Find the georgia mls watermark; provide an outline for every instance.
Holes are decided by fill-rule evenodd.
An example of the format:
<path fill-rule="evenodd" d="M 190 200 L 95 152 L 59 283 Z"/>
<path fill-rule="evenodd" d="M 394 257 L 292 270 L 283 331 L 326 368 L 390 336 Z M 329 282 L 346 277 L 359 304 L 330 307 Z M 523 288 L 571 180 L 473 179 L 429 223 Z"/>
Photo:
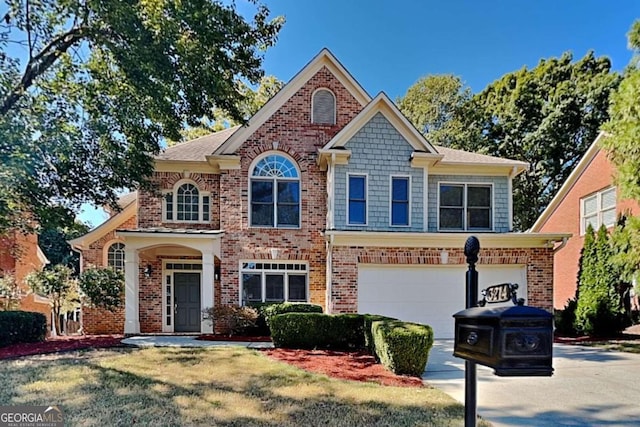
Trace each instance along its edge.
<path fill-rule="evenodd" d="M 0 406 L 0 427 L 64 427 L 62 410 L 57 406 L 32 406 L 23 405 L 19 406 Z"/>

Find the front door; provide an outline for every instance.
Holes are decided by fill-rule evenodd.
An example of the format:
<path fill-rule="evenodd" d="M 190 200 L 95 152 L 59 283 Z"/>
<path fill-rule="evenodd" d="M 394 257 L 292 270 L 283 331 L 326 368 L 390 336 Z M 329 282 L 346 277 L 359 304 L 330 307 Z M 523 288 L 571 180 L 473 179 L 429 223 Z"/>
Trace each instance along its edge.
<path fill-rule="evenodd" d="M 201 314 L 200 291 L 200 273 L 181 273 L 175 272 L 174 277 L 175 305 L 175 317 L 174 332 L 201 332 Z"/>

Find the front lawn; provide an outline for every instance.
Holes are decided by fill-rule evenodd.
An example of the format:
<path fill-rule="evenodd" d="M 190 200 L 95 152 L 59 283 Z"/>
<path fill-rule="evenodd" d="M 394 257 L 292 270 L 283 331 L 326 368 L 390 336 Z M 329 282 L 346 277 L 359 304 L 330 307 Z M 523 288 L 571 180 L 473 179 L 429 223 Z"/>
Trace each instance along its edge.
<path fill-rule="evenodd" d="M 322 375 L 312 374 L 244 348 L 227 347 L 202 349 L 170 349 L 166 348 L 94 350 L 0 361 L 0 405 L 60 405 L 68 425 L 100 426 L 105 425 L 249 425 L 280 426 L 326 425 L 341 426 L 404 425 L 440 426 L 463 425 L 464 407 L 437 389 L 390 387 L 373 384 L 331 379 Z"/>

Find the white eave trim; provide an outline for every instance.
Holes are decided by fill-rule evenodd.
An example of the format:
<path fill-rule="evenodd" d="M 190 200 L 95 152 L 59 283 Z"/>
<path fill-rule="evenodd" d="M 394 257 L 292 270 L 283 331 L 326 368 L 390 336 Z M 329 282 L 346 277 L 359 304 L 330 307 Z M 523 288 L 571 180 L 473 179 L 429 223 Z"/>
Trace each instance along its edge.
<path fill-rule="evenodd" d="M 103 223 L 86 234 L 75 239 L 68 241 L 71 247 L 78 250 L 83 250 L 88 248 L 91 244 L 110 232 L 113 231 L 122 224 L 136 214 L 137 210 L 137 198 L 131 202 L 121 211 L 119 213 L 108 219 Z"/>
<path fill-rule="evenodd" d="M 325 238 L 330 239 L 335 246 L 391 247 L 434 248 L 463 248 L 468 237 L 472 235 L 476 236 L 480 242 L 480 248 L 553 248 L 555 244 L 572 235 L 567 233 L 428 233 L 406 232 L 374 232 L 340 231 L 330 230 L 324 232 Z"/>

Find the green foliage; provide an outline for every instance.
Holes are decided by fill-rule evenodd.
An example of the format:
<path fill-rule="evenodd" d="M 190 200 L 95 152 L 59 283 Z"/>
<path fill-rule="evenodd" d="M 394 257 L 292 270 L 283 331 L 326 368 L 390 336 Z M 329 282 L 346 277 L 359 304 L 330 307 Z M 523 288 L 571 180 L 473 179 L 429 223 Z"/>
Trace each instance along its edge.
<path fill-rule="evenodd" d="M 376 321 L 371 324 L 376 355 L 385 367 L 397 374 L 403 374 L 421 376 L 425 370 L 430 350 L 433 344 L 433 331 L 431 326 L 398 321 Z"/>
<path fill-rule="evenodd" d="M 296 348 L 321 348 L 344 349 L 364 348 L 364 316 L 357 314 L 348 314 L 330 315 L 319 313 L 288 313 L 270 317 L 271 334 L 275 347 Z"/>
<path fill-rule="evenodd" d="M 211 115 L 219 109 L 240 122 L 244 119 L 242 107 L 246 97 L 240 82 L 256 85 L 262 76 L 262 51 L 273 44 L 283 23 L 283 18 L 270 19 L 268 8 L 258 0 L 248 5 L 246 18 L 237 11 L 235 3 L 218 0 L 148 1 L 96 0 L 55 0 L 43 2 L 7 0 L 8 10 L 0 40 L 1 57 L 0 68 L 0 230 L 29 226 L 29 218 L 43 224 L 58 224 L 83 202 L 116 207 L 118 188 L 152 188 L 149 178 L 153 170 L 153 158 L 164 139 L 178 140 L 184 125 L 197 126 L 217 118 Z M 18 42 L 24 45 L 23 51 L 12 48 Z"/>
<path fill-rule="evenodd" d="M 222 305 L 214 307 L 209 307 L 203 310 L 204 319 L 209 321 L 213 327 L 215 331 L 227 335 L 243 335 L 251 328 L 255 327 L 258 316 L 258 311 L 254 308 L 246 306 L 230 305 Z"/>
<path fill-rule="evenodd" d="M 470 100 L 471 96 L 470 88 L 463 88 L 463 83 L 459 77 L 448 74 L 443 75 L 429 75 L 421 78 L 409 88 L 406 94 L 397 100 L 397 105 L 402 112 L 414 125 L 420 132 L 424 134 L 431 143 L 447 146 L 454 144 L 452 138 L 459 136 L 462 131 L 461 115 L 464 104 Z"/>
<path fill-rule="evenodd" d="M 561 336 L 576 336 L 577 332 L 575 328 L 575 322 L 576 316 L 575 314 L 577 306 L 577 299 L 573 298 L 568 300 L 564 308 L 560 310 L 554 310 L 554 315 L 555 333 Z"/>
<path fill-rule="evenodd" d="M 40 313 L 21 311 L 0 311 L 0 347 L 6 346 L 17 343 L 38 342 L 44 341 L 47 329 L 46 317 Z"/>
<path fill-rule="evenodd" d="M 375 351 L 375 340 L 374 342 L 372 323 L 378 321 L 394 321 L 399 319 L 391 318 L 386 316 L 371 314 L 363 314 L 363 320 L 364 322 L 363 327 L 365 346 L 369 353 L 373 355 L 377 358 Z"/>
<path fill-rule="evenodd" d="M 264 315 L 267 325 L 270 325 L 270 318 L 277 315 L 288 313 L 322 313 L 323 311 L 320 305 L 304 303 L 300 303 L 284 302 L 286 303 L 265 304 L 258 310 L 265 314 Z"/>
<path fill-rule="evenodd" d="M 590 51 L 584 58 L 574 62 L 571 54 L 565 53 L 561 57 L 541 60 L 535 68 L 529 69 L 525 68 L 505 75 L 476 95 L 460 109 L 461 133 L 449 137 L 454 147 L 495 156 L 525 161 L 530 164 L 529 170 L 516 177 L 513 184 L 514 226 L 515 230 L 527 230 L 535 221 L 567 178 L 576 164 L 596 137 L 602 124 L 608 119 L 609 94 L 618 86 L 621 77 L 616 73 L 612 73 L 610 60 L 605 57 L 596 58 Z"/>
<path fill-rule="evenodd" d="M 77 283 L 72 277 L 73 272 L 70 268 L 63 265 L 56 265 L 53 268 L 41 271 L 36 271 L 31 273 L 25 277 L 25 281 L 32 291 L 44 296 L 50 299 L 53 313 L 55 319 L 59 319 L 61 313 L 74 308 L 78 304 L 79 300 L 77 292 Z M 60 325 L 54 321 L 55 327 L 58 334 L 61 333 Z"/>
<path fill-rule="evenodd" d="M 76 221 L 70 226 L 52 226 L 41 229 L 38 235 L 38 244 L 49 261 L 52 265 L 61 264 L 65 265 L 73 269 L 76 276 L 80 271 L 80 256 L 78 252 L 73 251 L 67 241 L 78 237 L 85 234 L 89 231 L 89 225 Z"/>
<path fill-rule="evenodd" d="M 19 286 L 15 279 L 15 276 L 11 274 L 5 273 L 0 279 L 0 310 L 16 310 L 20 306 L 21 294 Z"/>
<path fill-rule="evenodd" d="M 593 227 L 588 226 L 585 237 L 581 260 L 577 305 L 575 313 L 575 325 L 577 330 L 585 334 L 593 336 L 610 336 L 616 334 L 625 328 L 622 301 L 619 289 L 619 275 L 611 262 L 612 252 L 607 231 L 603 224 L 594 237 Z"/>
<path fill-rule="evenodd" d="M 124 301 L 125 280 L 123 272 L 110 268 L 91 267 L 82 272 L 78 280 L 79 288 L 92 306 L 106 309 L 112 312 L 121 307 Z"/>

